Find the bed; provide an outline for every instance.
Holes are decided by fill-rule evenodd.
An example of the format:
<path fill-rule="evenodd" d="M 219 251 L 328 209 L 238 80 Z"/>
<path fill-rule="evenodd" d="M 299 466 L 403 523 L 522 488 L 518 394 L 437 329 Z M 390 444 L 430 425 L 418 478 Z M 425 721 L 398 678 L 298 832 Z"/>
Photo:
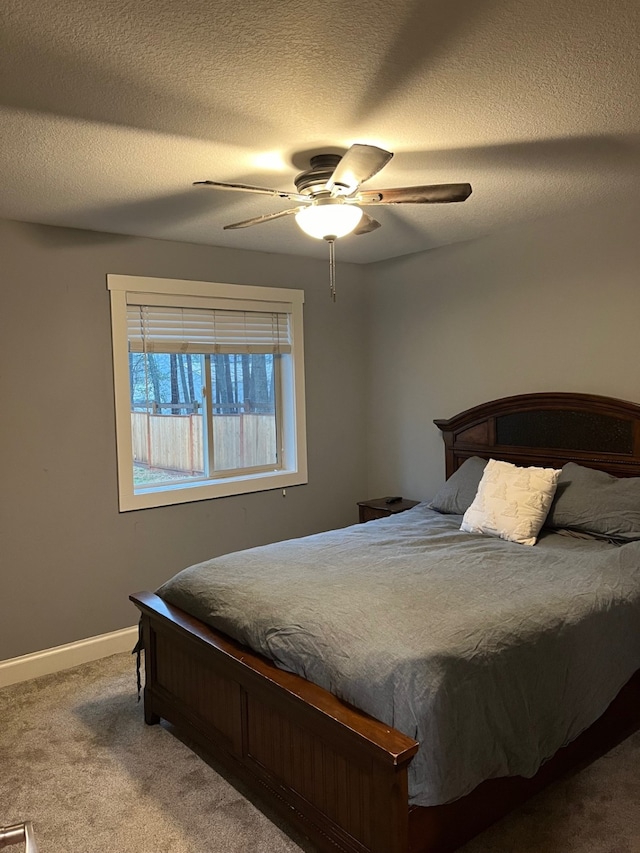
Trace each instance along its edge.
<path fill-rule="evenodd" d="M 640 725 L 640 675 L 629 666 L 636 648 L 632 639 L 625 670 L 618 668 L 619 690 L 608 698 L 597 720 L 584 726 L 535 771 L 466 783 L 471 790 L 458 797 L 455 789 L 441 788 L 442 802 L 423 806 L 415 788 L 415 768 L 429 766 L 428 737 L 422 743 L 391 725 L 385 708 L 379 720 L 302 676 L 279 668 L 267 657 L 157 595 L 145 592 L 130 597 L 140 610 L 145 657 L 144 713 L 147 724 L 168 720 L 213 755 L 312 840 L 319 850 L 349 853 L 441 853 L 452 850 L 564 772 L 594 758 Z M 566 463 L 620 477 L 640 477 L 640 406 L 594 395 L 547 393 L 505 398 L 470 409 L 446 421 L 435 421 L 444 436 L 446 478 L 453 478 L 469 460 L 500 460 L 522 466 L 562 467 Z M 352 545 L 367 537 L 386 539 L 396 523 L 400 532 L 408 530 L 412 513 L 422 514 L 447 542 L 457 527 L 455 513 L 440 524 L 432 510 L 417 507 L 399 517 L 346 529 Z M 636 546 L 615 549 L 599 540 L 593 547 L 615 551 L 633 561 Z M 603 634 L 602 660 L 623 658 L 616 645 L 605 646 Z M 590 543 L 566 539 L 566 549 L 588 549 Z M 633 631 L 633 620 L 621 627 L 621 637 Z M 384 618 L 398 620 L 392 605 Z M 455 715 L 455 705 L 445 713 Z"/>

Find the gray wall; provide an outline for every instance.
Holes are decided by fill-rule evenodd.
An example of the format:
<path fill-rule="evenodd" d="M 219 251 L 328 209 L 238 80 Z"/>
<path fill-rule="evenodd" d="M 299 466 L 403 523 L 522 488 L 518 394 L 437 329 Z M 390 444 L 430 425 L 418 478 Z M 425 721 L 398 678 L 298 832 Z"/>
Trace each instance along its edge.
<path fill-rule="evenodd" d="M 430 498 L 444 479 L 442 440 L 432 421 L 496 397 L 542 390 L 572 390 L 616 396 L 640 402 L 640 241 L 637 236 L 640 203 L 521 225 L 499 235 L 364 267 L 340 263 L 338 303 L 329 301 L 325 262 L 0 221 L 1 284 L 0 339 L 2 350 L 0 393 L 2 495 L 0 499 L 0 660 L 132 625 L 136 615 L 126 598 L 131 591 L 153 588 L 179 568 L 215 554 L 355 522 L 355 502 L 362 497 L 396 493 L 416 498 Z M 105 277 L 108 272 L 305 288 L 305 336 L 310 483 L 282 495 L 279 491 L 120 514 L 117 509 L 109 312 Z"/>
<path fill-rule="evenodd" d="M 0 478 L 0 660 L 134 625 L 137 613 L 127 599 L 129 592 L 154 588 L 181 567 L 217 554 L 356 522 L 356 501 L 366 495 L 366 456 L 360 433 L 365 420 L 366 326 L 362 311 L 364 268 L 340 263 L 337 304 L 330 303 L 327 262 L 0 221 L 0 343 Z M 285 498 L 277 491 L 119 514 L 117 496 L 109 301 L 106 283 L 107 272 L 301 288 L 305 291 L 305 333 L 309 484 L 289 489 Z"/>
<path fill-rule="evenodd" d="M 499 235 L 377 264 L 367 269 L 371 303 L 370 411 L 369 490 L 371 494 L 395 493 L 418 499 L 431 498 L 444 479 L 443 445 L 433 418 L 446 418 L 480 403 L 503 396 L 540 391 L 574 391 L 607 395 L 640 402 L 640 202 L 622 207 L 578 211 L 571 216 L 518 225 Z"/>

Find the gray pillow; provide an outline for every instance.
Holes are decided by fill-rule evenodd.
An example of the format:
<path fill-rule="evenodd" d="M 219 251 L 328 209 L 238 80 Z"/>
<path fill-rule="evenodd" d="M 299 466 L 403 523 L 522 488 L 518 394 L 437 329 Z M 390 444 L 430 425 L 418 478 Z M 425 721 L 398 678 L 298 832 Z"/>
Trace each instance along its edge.
<path fill-rule="evenodd" d="M 548 528 L 566 528 L 609 538 L 624 542 L 640 539 L 640 478 L 616 477 L 605 472 L 590 469 L 574 463 L 567 463 L 563 468 L 558 481 L 556 493 L 545 523 Z"/>
<path fill-rule="evenodd" d="M 475 498 L 486 464 L 487 460 L 474 456 L 467 459 L 448 479 L 429 505 L 430 508 L 445 514 L 456 514 L 463 515 L 467 510 Z"/>

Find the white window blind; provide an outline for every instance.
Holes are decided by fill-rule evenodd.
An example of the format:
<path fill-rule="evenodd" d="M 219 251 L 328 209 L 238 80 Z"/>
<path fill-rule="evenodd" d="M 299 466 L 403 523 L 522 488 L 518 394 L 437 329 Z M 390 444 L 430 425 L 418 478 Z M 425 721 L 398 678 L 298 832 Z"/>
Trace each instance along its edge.
<path fill-rule="evenodd" d="M 290 353 L 292 348 L 289 313 L 282 311 L 212 309 L 181 306 L 177 307 L 161 305 L 127 304 L 127 325 L 130 352 L 194 353 L 225 353 L 234 354 L 257 353 Z"/>

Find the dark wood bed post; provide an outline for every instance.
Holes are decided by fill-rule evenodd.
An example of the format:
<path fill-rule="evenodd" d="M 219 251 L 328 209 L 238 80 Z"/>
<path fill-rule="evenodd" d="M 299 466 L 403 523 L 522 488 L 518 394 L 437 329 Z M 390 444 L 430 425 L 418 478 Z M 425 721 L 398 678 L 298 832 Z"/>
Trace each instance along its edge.
<path fill-rule="evenodd" d="M 160 715 L 154 712 L 153 708 L 151 692 L 151 686 L 157 682 L 156 673 L 156 653 L 154 645 L 154 635 L 151 629 L 151 620 L 149 615 L 142 610 L 140 620 L 143 647 L 144 651 L 145 681 L 143 691 L 144 720 L 147 725 L 155 725 L 159 724 L 161 719 Z"/>
<path fill-rule="evenodd" d="M 285 671 L 149 592 L 130 596 L 141 615 L 145 654 L 144 717 L 149 725 L 165 718 L 216 758 L 315 843 L 320 853 L 449 853 L 565 772 L 593 760 L 640 726 L 640 670 L 631 679 L 599 720 L 542 766 L 532 779 L 513 777 L 487 780 L 467 795 L 449 804 L 430 807 L 408 807 L 407 770 L 420 745 L 409 737 L 352 708 L 310 682 Z M 470 409 L 450 419 L 436 421 L 445 441 L 447 477 L 472 455 L 500 459 L 518 464 L 560 467 L 569 460 L 621 476 L 640 476 L 640 406 L 604 397 L 567 393 L 544 393 L 505 398 Z"/>

